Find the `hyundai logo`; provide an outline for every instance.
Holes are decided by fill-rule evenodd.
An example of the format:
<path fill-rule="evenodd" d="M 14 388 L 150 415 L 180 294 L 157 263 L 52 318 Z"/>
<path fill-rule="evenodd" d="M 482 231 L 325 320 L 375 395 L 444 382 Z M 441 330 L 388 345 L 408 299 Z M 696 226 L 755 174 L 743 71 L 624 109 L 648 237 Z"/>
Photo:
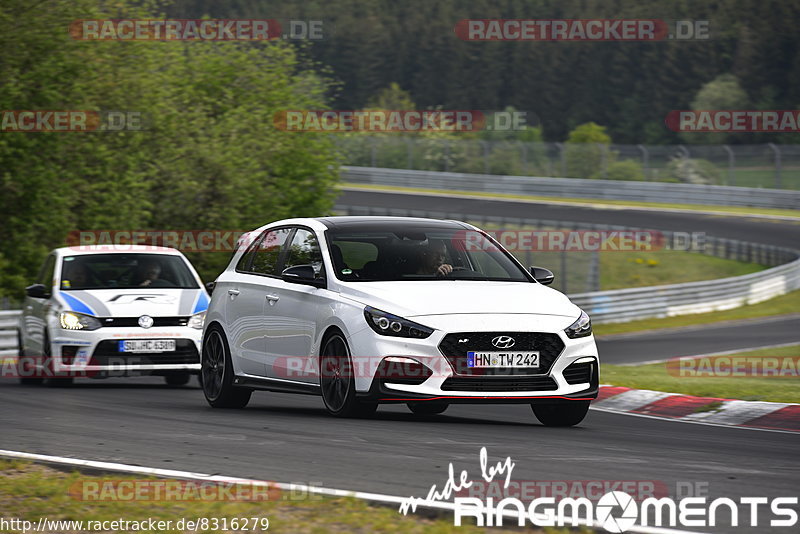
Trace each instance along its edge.
<path fill-rule="evenodd" d="M 153 326 L 154 321 L 153 318 L 147 315 L 144 315 L 139 317 L 138 321 L 138 325 L 143 328 L 147 329 Z"/>
<path fill-rule="evenodd" d="M 494 346 L 498 348 L 505 349 L 510 348 L 514 346 L 515 342 L 514 338 L 509 336 L 501 335 L 493 338 L 491 342 Z"/>

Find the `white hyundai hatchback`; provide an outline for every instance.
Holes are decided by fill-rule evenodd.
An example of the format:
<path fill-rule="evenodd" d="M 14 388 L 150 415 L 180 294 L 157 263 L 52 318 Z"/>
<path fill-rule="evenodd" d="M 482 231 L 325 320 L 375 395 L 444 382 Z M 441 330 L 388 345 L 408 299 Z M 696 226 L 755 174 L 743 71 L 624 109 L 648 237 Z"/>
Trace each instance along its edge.
<path fill-rule="evenodd" d="M 404 403 L 416 414 L 438 414 L 454 403 L 528 403 L 544 425 L 567 426 L 581 422 L 598 391 L 598 355 L 588 316 L 561 293 L 545 286 L 554 280 L 551 271 L 536 267 L 526 269 L 485 232 L 463 222 L 401 217 L 326 217 L 282 220 L 252 231 L 250 241 L 234 253 L 229 265 L 215 282 L 204 329 L 201 371 L 205 397 L 213 407 L 245 407 L 255 389 L 321 395 L 328 412 L 339 417 L 371 414 L 380 403 Z"/>
<path fill-rule="evenodd" d="M 167 384 L 184 385 L 199 369 L 202 330 L 209 297 L 192 265 L 180 251 L 171 248 L 135 245 L 99 245 L 58 248 L 49 253 L 40 271 L 37 283 L 26 288 L 26 296 L 18 330 L 19 357 L 16 370 L 23 384 L 36 384 L 45 380 L 52 385 L 67 385 L 76 377 L 101 377 L 152 374 L 164 376 Z"/>

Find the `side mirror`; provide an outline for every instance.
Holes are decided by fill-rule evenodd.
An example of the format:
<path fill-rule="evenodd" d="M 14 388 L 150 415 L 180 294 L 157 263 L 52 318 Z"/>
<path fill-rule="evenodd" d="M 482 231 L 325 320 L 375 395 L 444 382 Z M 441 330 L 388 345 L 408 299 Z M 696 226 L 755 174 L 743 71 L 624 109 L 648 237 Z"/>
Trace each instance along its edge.
<path fill-rule="evenodd" d="M 281 279 L 287 282 L 308 285 L 316 287 L 325 287 L 325 280 L 320 278 L 316 278 L 314 268 L 310 265 L 297 265 L 286 269 L 281 273 Z"/>
<path fill-rule="evenodd" d="M 34 284 L 25 288 L 26 295 L 33 298 L 43 299 L 51 297 L 48 291 L 46 286 L 42 284 Z"/>
<path fill-rule="evenodd" d="M 214 280 L 213 282 L 209 282 L 205 284 L 205 287 L 208 293 L 211 294 L 213 293 L 216 283 Z"/>
<path fill-rule="evenodd" d="M 554 276 L 553 272 L 547 269 L 540 267 L 534 266 L 530 266 L 530 272 L 535 280 L 543 285 L 547 285 L 551 284 L 554 280 Z"/>

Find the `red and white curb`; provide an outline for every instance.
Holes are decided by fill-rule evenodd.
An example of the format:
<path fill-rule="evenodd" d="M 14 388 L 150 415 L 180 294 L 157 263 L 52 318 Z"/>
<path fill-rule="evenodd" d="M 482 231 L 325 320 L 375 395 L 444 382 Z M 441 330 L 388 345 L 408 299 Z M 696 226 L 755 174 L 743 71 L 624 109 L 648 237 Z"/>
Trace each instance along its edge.
<path fill-rule="evenodd" d="M 786 432 L 800 432 L 800 404 L 736 400 L 707 397 L 698 397 L 679 394 L 612 386 L 601 386 L 598 397 L 592 404 L 592 408 L 596 410 L 677 420 L 687 422 Z"/>

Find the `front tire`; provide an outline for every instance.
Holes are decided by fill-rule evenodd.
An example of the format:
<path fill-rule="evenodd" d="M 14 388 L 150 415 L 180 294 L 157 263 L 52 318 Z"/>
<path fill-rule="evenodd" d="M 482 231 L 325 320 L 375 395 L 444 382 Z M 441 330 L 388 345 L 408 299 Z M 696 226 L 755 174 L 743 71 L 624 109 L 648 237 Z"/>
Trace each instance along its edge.
<path fill-rule="evenodd" d="M 427 401 L 423 402 L 408 403 L 407 406 L 411 412 L 417 415 L 437 415 L 443 413 L 450 406 L 446 403 L 439 403 Z"/>
<path fill-rule="evenodd" d="M 212 327 L 207 332 L 203 339 L 201 363 L 202 386 L 204 395 L 209 405 L 215 408 L 244 408 L 248 403 L 252 393 L 252 389 L 237 387 L 232 384 L 234 376 L 230 352 L 227 341 L 220 328 Z"/>
<path fill-rule="evenodd" d="M 337 417 L 366 417 L 373 414 L 377 408 L 377 402 L 361 402 L 356 398 L 354 370 L 348 345 L 341 333 L 335 332 L 325 337 L 320 357 L 320 367 L 321 371 L 320 382 L 323 400 L 328 413 Z"/>
<path fill-rule="evenodd" d="M 577 425 L 584 419 L 588 411 L 590 405 L 590 401 L 564 401 L 564 402 L 552 404 L 532 404 L 531 406 L 534 413 L 537 418 L 543 425 L 553 427 L 564 427 Z"/>

